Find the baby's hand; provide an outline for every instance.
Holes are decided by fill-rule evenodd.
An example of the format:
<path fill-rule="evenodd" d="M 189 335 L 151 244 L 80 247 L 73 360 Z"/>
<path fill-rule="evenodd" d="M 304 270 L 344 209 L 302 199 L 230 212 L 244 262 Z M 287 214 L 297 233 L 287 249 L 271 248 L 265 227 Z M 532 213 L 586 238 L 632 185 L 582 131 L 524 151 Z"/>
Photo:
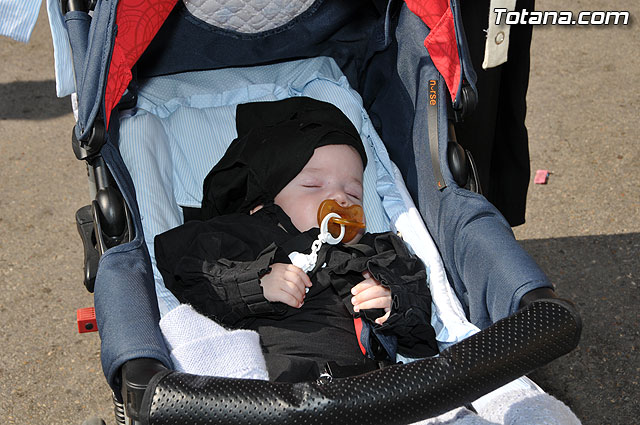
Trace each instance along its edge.
<path fill-rule="evenodd" d="M 276 263 L 271 266 L 271 271 L 260 279 L 260 284 L 263 289 L 264 297 L 271 302 L 281 302 L 297 309 L 302 306 L 307 288 L 312 286 L 309 276 L 298 267 L 291 264 Z"/>
<path fill-rule="evenodd" d="M 355 296 L 350 300 L 354 306 L 354 311 L 376 308 L 383 308 L 386 313 L 374 321 L 378 324 L 383 324 L 389 318 L 391 311 L 391 294 L 390 289 L 386 288 L 367 271 L 362 273 L 365 280 L 353 287 L 350 292 Z"/>

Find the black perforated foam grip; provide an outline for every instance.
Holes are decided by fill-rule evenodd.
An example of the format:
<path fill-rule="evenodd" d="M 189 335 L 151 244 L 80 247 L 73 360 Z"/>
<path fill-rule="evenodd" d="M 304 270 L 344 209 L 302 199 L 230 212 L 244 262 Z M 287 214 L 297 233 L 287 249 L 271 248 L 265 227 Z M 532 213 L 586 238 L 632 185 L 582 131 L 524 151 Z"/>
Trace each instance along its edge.
<path fill-rule="evenodd" d="M 442 352 L 440 356 L 402 365 L 393 366 L 358 376 L 321 383 L 316 382 L 289 384 L 260 381 L 197 376 L 176 372 L 164 372 L 156 375 L 150 384 L 143 403 L 143 412 L 148 413 L 148 423 L 153 425 L 188 424 L 404 424 L 435 416 L 468 403 L 497 388 L 571 351 L 578 343 L 581 331 L 581 321 L 572 303 L 556 299 L 535 302 L 520 311 Z"/>

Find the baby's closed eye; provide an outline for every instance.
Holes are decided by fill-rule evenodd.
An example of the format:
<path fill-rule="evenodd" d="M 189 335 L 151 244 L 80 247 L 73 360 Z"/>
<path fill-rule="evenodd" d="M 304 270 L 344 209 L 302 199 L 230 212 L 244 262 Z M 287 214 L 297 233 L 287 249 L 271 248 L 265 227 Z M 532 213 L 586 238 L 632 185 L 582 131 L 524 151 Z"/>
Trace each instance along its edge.
<path fill-rule="evenodd" d="M 352 191 L 347 191 L 347 195 L 348 195 L 358 200 L 360 200 L 362 199 L 362 195 L 360 192 Z"/>
<path fill-rule="evenodd" d="M 312 177 L 310 176 L 300 181 L 300 185 L 303 187 L 309 188 L 313 188 L 322 187 L 323 185 L 323 181 L 316 177 Z"/>

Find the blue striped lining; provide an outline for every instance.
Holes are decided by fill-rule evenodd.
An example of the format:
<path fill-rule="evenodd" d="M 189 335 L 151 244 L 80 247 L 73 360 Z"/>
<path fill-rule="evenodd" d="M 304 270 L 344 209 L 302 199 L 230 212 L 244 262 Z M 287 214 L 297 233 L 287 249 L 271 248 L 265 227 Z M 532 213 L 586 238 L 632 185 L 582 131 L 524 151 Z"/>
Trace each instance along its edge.
<path fill-rule="evenodd" d="M 137 110 L 128 112 L 121 116 L 120 149 L 134 182 L 147 244 L 152 258 L 161 315 L 178 306 L 178 302 L 164 286 L 160 275 L 155 266 L 153 237 L 182 223 L 181 206 L 199 207 L 202 195 L 202 183 L 206 175 L 223 154 L 236 135 L 235 122 L 235 108 L 237 104 L 252 101 L 268 101 L 303 95 L 333 103 L 343 111 L 360 131 L 369 160 L 364 175 L 364 204 L 367 220 L 367 230 L 373 232 L 386 231 L 391 227 L 376 188 L 380 164 L 378 155 L 373 155 L 374 143 L 380 148 L 381 142 L 370 124 L 359 95 L 349 88 L 347 81 L 333 60 L 328 58 L 316 58 L 260 67 L 195 72 L 159 77 L 141 83 Z"/>
<path fill-rule="evenodd" d="M 54 50 L 54 62 L 56 81 L 56 91 L 58 97 L 63 97 L 75 92 L 75 81 L 71 49 L 68 35 L 60 6 L 59 0 L 47 0 L 47 9 Z"/>
<path fill-rule="evenodd" d="M 41 0 L 0 0 L 0 35 L 8 36 L 13 39 L 25 43 L 29 41 L 37 20 L 41 3 Z"/>

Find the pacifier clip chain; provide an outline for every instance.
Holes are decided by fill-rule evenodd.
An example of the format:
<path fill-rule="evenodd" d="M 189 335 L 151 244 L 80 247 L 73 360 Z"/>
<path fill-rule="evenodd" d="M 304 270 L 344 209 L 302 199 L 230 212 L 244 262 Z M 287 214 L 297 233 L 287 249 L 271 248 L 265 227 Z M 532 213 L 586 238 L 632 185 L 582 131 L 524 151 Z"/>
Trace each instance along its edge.
<path fill-rule="evenodd" d="M 320 232 L 317 239 L 313 242 L 310 254 L 305 254 L 297 252 L 292 252 L 290 255 L 290 259 L 292 264 L 302 269 L 306 274 L 315 267 L 318 257 L 318 253 L 323 243 L 328 243 L 331 245 L 336 245 L 343 240 L 345 233 L 345 226 L 340 223 L 340 235 L 334 238 L 328 230 L 329 221 L 333 218 L 342 218 L 338 213 L 328 213 L 323 219 L 320 228 Z"/>

